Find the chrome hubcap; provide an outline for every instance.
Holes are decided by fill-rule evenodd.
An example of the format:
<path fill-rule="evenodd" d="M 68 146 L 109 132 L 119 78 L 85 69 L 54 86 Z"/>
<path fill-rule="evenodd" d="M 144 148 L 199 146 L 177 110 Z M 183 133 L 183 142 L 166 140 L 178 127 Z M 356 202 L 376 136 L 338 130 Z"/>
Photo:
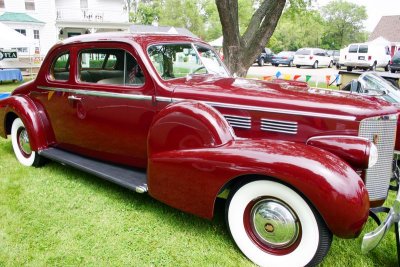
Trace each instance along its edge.
<path fill-rule="evenodd" d="M 295 243 L 299 235 L 299 220 L 292 210 L 285 204 L 275 199 L 265 199 L 261 200 L 254 205 L 251 212 L 252 226 L 254 232 L 260 241 L 267 246 L 277 249 L 281 249 L 286 248 Z"/>
<path fill-rule="evenodd" d="M 20 148 L 24 154 L 28 155 L 31 154 L 32 151 L 30 145 L 28 134 L 26 130 L 24 129 L 23 128 L 20 132 L 18 139 L 20 147 Z"/>

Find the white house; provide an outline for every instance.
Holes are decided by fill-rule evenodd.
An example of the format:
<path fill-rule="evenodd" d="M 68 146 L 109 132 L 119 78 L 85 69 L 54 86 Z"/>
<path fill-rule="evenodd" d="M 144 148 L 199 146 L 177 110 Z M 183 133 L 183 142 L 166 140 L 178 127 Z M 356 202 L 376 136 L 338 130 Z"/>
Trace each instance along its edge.
<path fill-rule="evenodd" d="M 129 31 L 129 16 L 125 6 L 125 0 L 0 0 L 0 22 L 28 37 L 33 40 L 33 46 L 28 48 L 20 47 L 18 49 L 21 55 L 29 55 L 35 53 L 44 56 L 57 41 L 71 36 L 88 33 L 107 31 Z M 1 46 L 1 37 L 0 39 L 0 48 Z"/>

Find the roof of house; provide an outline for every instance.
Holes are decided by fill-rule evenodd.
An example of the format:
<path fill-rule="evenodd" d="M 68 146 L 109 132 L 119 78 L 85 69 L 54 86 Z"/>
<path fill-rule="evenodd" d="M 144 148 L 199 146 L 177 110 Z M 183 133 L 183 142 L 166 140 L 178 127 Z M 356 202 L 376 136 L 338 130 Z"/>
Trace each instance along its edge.
<path fill-rule="evenodd" d="M 169 26 L 162 26 L 142 25 L 131 25 L 130 28 L 130 32 L 133 33 L 166 33 L 183 35 L 195 38 L 199 38 L 197 36 L 188 30 L 184 28 L 175 27 Z"/>
<path fill-rule="evenodd" d="M 1 15 L 0 16 L 0 21 L 7 22 L 13 22 L 32 23 L 38 23 L 43 24 L 44 22 L 38 20 L 25 13 L 6 12 L 5 12 Z"/>
<path fill-rule="evenodd" d="M 393 16 L 382 16 L 379 22 L 372 33 L 371 33 L 369 37 L 369 41 L 371 41 L 379 37 L 382 37 L 391 42 L 400 42 L 400 15 L 395 15 Z"/>

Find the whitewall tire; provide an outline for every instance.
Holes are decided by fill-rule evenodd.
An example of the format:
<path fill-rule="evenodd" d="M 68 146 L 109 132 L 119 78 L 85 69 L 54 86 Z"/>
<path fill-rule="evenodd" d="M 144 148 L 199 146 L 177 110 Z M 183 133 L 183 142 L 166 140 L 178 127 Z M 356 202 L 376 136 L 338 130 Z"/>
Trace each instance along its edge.
<path fill-rule="evenodd" d="M 29 166 L 39 166 L 41 163 L 41 158 L 36 151 L 32 151 L 30 144 L 28 133 L 25 126 L 20 118 L 16 118 L 12 123 L 11 132 L 11 136 L 12 144 L 15 155 L 17 159 L 22 165 Z"/>
<path fill-rule="evenodd" d="M 330 247 L 332 240 L 332 235 L 320 217 L 299 194 L 287 186 L 277 182 L 266 180 L 256 180 L 243 185 L 231 195 L 227 202 L 226 211 L 227 223 L 232 236 L 241 251 L 254 263 L 261 266 L 297 266 L 316 265 L 324 258 Z"/>

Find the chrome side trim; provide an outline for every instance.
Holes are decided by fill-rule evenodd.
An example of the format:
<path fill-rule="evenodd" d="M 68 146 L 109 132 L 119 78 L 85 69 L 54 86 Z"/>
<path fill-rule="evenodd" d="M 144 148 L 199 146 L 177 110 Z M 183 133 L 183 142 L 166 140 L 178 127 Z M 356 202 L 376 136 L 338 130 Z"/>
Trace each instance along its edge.
<path fill-rule="evenodd" d="M 102 97 L 119 98 L 124 99 L 143 100 L 147 100 L 151 101 L 153 96 L 141 95 L 124 94 L 120 93 L 112 93 L 108 92 L 98 91 L 79 89 L 74 89 L 58 88 L 52 87 L 38 86 L 39 89 L 47 90 L 51 91 L 62 92 L 70 93 L 80 95 L 97 96 Z"/>
<path fill-rule="evenodd" d="M 310 112 L 304 111 L 298 111 L 282 109 L 259 107 L 250 106 L 237 104 L 231 104 L 216 102 L 204 101 L 205 103 L 214 107 L 227 108 L 242 110 L 256 111 L 276 113 L 281 114 L 285 114 L 316 117 L 336 119 L 351 121 L 355 121 L 356 117 L 354 116 L 342 115 L 335 115 L 323 113 Z M 176 98 L 172 98 L 172 102 L 176 102 L 181 101 L 186 99 L 184 99 Z"/>
<path fill-rule="evenodd" d="M 273 113 L 315 117 L 337 119 L 351 121 L 356 121 L 356 116 L 340 115 L 335 115 L 323 113 L 310 112 L 304 111 L 298 111 L 282 109 L 249 106 L 245 105 L 235 104 L 229 104 L 225 103 L 204 101 L 205 103 L 214 107 L 227 108 L 242 110 L 269 112 Z M 51 87 L 42 86 L 38 86 L 39 89 L 54 91 L 63 92 L 73 93 L 83 95 L 97 96 L 119 98 L 131 99 L 140 100 L 152 100 L 152 96 L 136 95 L 125 94 L 104 92 L 88 90 L 78 89 L 71 89 Z M 156 100 L 162 102 L 177 102 L 189 99 L 172 98 L 162 97 L 156 97 Z"/>
<path fill-rule="evenodd" d="M 309 138 L 306 142 L 306 144 L 314 139 L 325 138 L 338 138 L 336 137 L 342 138 L 340 137 L 347 138 L 351 138 L 364 140 L 371 141 L 367 138 L 359 136 L 345 135 L 320 135 L 318 136 L 314 136 Z"/>

